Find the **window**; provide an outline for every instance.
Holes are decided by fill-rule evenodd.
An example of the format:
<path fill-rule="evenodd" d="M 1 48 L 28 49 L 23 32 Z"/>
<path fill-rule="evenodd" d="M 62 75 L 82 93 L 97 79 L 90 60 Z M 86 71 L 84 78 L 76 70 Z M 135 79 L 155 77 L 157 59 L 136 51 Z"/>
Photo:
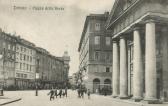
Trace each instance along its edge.
<path fill-rule="evenodd" d="M 27 63 L 27 70 L 29 70 L 29 65 Z"/>
<path fill-rule="evenodd" d="M 105 37 L 106 43 L 106 45 L 109 45 L 107 46 L 111 45 L 111 37 Z"/>
<path fill-rule="evenodd" d="M 30 72 L 32 69 L 31 64 L 30 66 Z"/>
<path fill-rule="evenodd" d="M 12 55 L 12 59 L 15 59 L 15 55 L 13 53 Z"/>
<path fill-rule="evenodd" d="M 23 51 L 23 47 L 21 47 L 21 51 Z"/>
<path fill-rule="evenodd" d="M 26 60 L 26 55 L 24 55 L 24 60 Z"/>
<path fill-rule="evenodd" d="M 16 49 L 19 50 L 19 46 L 17 46 Z"/>
<path fill-rule="evenodd" d="M 99 45 L 100 43 L 100 36 L 95 36 L 95 45 Z"/>
<path fill-rule="evenodd" d="M 110 68 L 108 67 L 106 67 L 106 72 L 110 72 Z"/>
<path fill-rule="evenodd" d="M 15 51 L 15 46 L 13 46 L 13 51 Z"/>
<path fill-rule="evenodd" d="M 25 71 L 25 63 L 23 63 L 23 68 Z"/>
<path fill-rule="evenodd" d="M 20 54 L 20 60 L 22 60 L 22 54 Z"/>
<path fill-rule="evenodd" d="M 110 52 L 107 52 L 105 56 L 105 60 L 109 62 L 110 60 Z"/>
<path fill-rule="evenodd" d="M 100 30 L 100 23 L 96 23 L 95 26 L 95 30 L 98 31 Z"/>
<path fill-rule="evenodd" d="M 22 77 L 27 78 L 27 74 L 23 74 L 24 76 Z"/>
<path fill-rule="evenodd" d="M 95 57 L 94 55 L 96 61 L 97 60 L 99 59 L 99 52 L 95 52 Z"/>
<path fill-rule="evenodd" d="M 32 57 L 30 57 L 30 62 L 32 62 Z"/>
<path fill-rule="evenodd" d="M 20 69 L 22 69 L 22 63 L 20 63 Z"/>
<path fill-rule="evenodd" d="M 21 78 L 23 78 L 23 74 L 21 74 Z"/>

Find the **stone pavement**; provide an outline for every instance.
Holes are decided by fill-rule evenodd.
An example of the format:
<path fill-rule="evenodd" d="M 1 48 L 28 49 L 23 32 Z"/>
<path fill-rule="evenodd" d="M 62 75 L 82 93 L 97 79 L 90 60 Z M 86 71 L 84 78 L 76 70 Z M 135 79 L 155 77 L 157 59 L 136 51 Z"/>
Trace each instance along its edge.
<path fill-rule="evenodd" d="M 5 96 L 0 96 L 0 106 L 1 106 L 11 103 L 16 102 L 20 100 L 22 99 L 19 97 L 13 97 L 7 96 L 9 97 Z"/>
<path fill-rule="evenodd" d="M 82 99 L 77 97 L 77 93 L 78 92 L 69 90 L 68 93 L 68 97 L 66 98 L 58 98 L 52 101 L 49 100 L 49 96 L 47 96 L 48 90 L 44 90 L 46 91 L 39 91 L 39 96 L 35 96 L 35 91 L 8 91 L 4 92 L 5 94 L 5 96 L 16 97 L 14 98 L 19 97 L 23 98 L 20 101 L 5 105 L 8 106 L 168 106 L 168 104 L 155 104 L 157 105 L 149 104 L 143 104 L 140 102 L 134 102 L 127 100 L 125 100 L 115 99 L 110 96 L 105 96 L 91 94 L 91 99 L 86 98 L 88 97 L 87 96 L 86 94 L 84 99 Z"/>

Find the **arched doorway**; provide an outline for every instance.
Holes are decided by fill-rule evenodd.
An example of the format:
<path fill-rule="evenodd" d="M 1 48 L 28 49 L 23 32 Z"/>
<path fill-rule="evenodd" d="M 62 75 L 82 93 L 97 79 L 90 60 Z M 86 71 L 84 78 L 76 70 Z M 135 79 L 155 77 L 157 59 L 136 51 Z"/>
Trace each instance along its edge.
<path fill-rule="evenodd" d="M 96 77 L 93 81 L 93 93 L 98 93 L 98 92 L 100 88 L 100 80 L 97 78 Z"/>
<path fill-rule="evenodd" d="M 107 94 L 111 94 L 112 93 L 111 80 L 109 79 L 105 79 L 104 82 L 104 89 L 103 90 L 105 91 L 103 91 L 107 96 Z"/>

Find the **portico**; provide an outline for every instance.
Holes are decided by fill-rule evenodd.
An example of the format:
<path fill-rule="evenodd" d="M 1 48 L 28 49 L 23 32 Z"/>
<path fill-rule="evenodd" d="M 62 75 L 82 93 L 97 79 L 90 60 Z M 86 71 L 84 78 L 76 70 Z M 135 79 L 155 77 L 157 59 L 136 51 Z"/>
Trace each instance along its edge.
<path fill-rule="evenodd" d="M 162 8 L 160 7 L 165 5 L 156 0 L 152 1 L 138 0 L 132 0 L 132 4 L 130 4 L 126 9 L 120 10 L 119 6 L 128 5 L 128 2 L 120 2 L 123 0 L 116 0 L 116 1 L 112 10 L 107 29 L 113 30 L 113 38 L 112 36 L 113 42 L 113 97 L 118 97 L 124 99 L 131 98 L 137 102 L 143 100 L 149 103 L 158 103 L 159 100 L 167 100 L 168 86 L 165 82 L 167 82 L 168 80 L 165 76 L 168 75 L 168 69 L 165 68 L 168 66 L 168 58 L 166 53 L 168 53 L 168 42 L 166 33 L 168 33 L 167 30 L 168 29 L 167 24 L 168 17 L 166 13 L 162 13 Z M 155 5 L 157 9 L 151 8 Z M 117 89 L 117 88 L 119 88 L 119 93 Z"/>

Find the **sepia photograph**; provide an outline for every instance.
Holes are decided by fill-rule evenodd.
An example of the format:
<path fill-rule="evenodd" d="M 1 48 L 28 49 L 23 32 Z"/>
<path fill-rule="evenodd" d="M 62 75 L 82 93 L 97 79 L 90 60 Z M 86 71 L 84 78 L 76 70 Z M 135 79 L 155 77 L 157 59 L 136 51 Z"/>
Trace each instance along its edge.
<path fill-rule="evenodd" d="M 168 0 L 0 0 L 0 106 L 168 106 Z"/>

